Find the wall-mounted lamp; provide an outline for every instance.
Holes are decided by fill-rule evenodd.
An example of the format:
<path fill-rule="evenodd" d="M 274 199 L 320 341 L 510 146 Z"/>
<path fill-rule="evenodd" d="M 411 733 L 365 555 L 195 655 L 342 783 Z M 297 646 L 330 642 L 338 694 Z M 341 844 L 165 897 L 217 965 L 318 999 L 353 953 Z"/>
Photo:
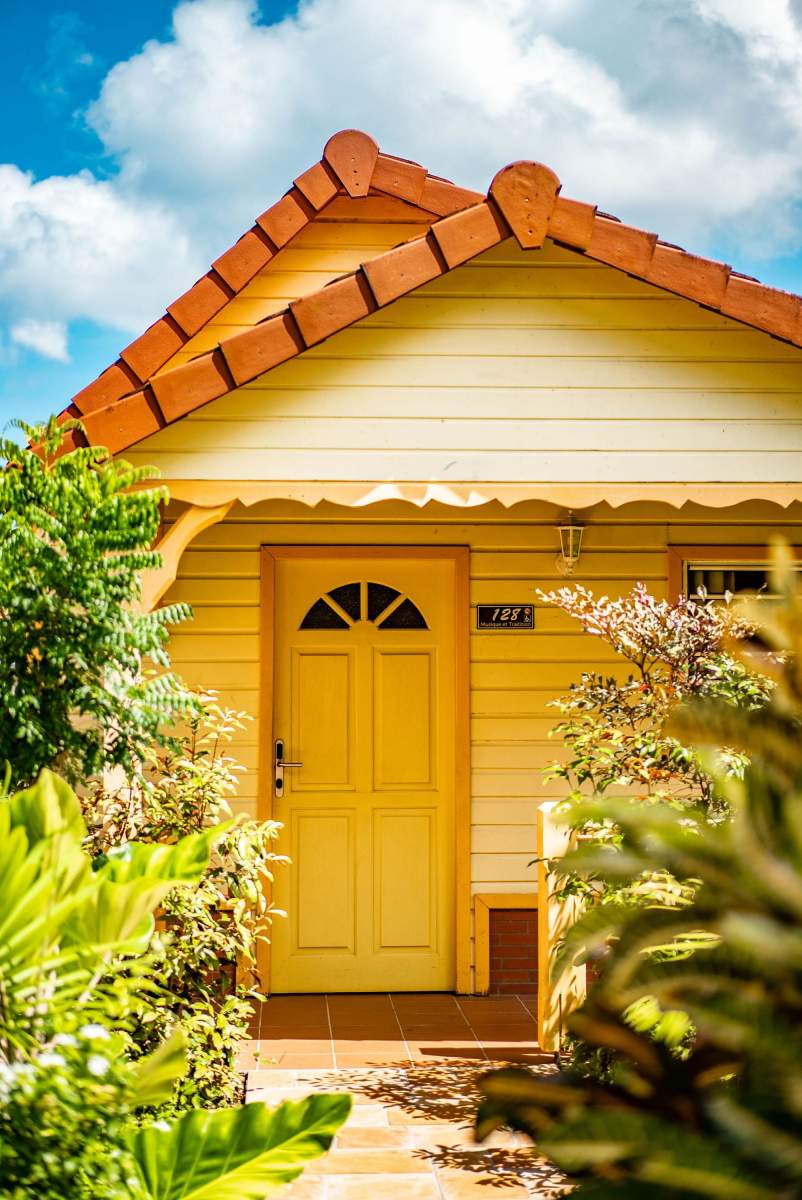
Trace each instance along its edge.
<path fill-rule="evenodd" d="M 572 512 L 569 512 L 567 521 L 557 527 L 560 538 L 560 552 L 556 559 L 556 568 L 561 575 L 568 576 L 572 575 L 580 556 L 584 527 L 575 520 Z"/>

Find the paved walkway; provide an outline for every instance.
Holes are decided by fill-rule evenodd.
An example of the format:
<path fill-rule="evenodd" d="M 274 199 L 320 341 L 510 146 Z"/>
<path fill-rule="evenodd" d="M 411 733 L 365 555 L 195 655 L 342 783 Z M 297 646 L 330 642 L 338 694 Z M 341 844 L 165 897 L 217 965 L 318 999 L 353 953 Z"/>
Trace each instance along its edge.
<path fill-rule="evenodd" d="M 471 1139 L 477 1097 L 475 1080 L 490 1067 L 506 1062 L 524 1062 L 544 1071 L 553 1071 L 551 1057 L 540 1054 L 535 1044 L 534 1002 L 531 997 L 473 998 L 417 993 L 386 995 L 281 996 L 272 998 L 261 1007 L 257 1036 L 243 1048 L 243 1067 L 248 1070 L 248 1097 L 274 1103 L 318 1091 L 348 1090 L 354 1098 L 354 1111 L 329 1154 L 311 1167 L 284 1194 L 288 1200 L 461 1200 L 498 1195 L 509 1200 L 548 1200 L 565 1194 L 565 1185 L 555 1170 L 535 1157 L 525 1138 L 502 1132 L 480 1147 Z"/>

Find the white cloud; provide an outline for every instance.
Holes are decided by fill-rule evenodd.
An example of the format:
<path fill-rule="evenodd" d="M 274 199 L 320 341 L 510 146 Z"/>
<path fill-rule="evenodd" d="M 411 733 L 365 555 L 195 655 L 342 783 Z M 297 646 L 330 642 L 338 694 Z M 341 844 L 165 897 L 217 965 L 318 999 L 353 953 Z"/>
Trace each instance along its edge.
<path fill-rule="evenodd" d="M 119 162 L 126 185 L 174 197 L 198 236 L 228 235 L 260 209 L 305 165 L 315 159 L 328 132 L 349 124 L 369 129 L 388 148 L 481 189 L 504 162 L 521 157 L 541 158 L 559 171 L 567 194 L 585 197 L 674 238 L 687 238 L 700 248 L 723 228 L 732 225 L 759 250 L 785 246 L 794 231 L 793 207 L 802 177 L 802 123 L 795 100 L 798 81 L 789 35 L 798 30 L 787 0 L 650 0 L 618 0 L 615 6 L 594 0 L 411 0 L 400 6 L 370 0 L 304 0 L 296 17 L 262 25 L 252 0 L 188 0 L 175 10 L 173 41 L 154 43 L 110 72 L 88 119 Z M 771 86 L 765 67 L 767 48 L 781 47 L 785 68 Z"/>
<path fill-rule="evenodd" d="M 39 321 L 32 319 L 26 319 L 13 324 L 10 331 L 11 341 L 16 344 L 33 350 L 42 356 L 56 361 L 69 362 L 67 346 L 67 329 L 64 323 L 52 321 Z"/>
<path fill-rule="evenodd" d="M 191 280 L 203 263 L 179 221 L 166 206 L 128 194 L 112 182 L 99 181 L 87 172 L 67 177 L 51 177 L 38 182 L 12 165 L 0 167 L 0 299 L 13 306 L 14 315 L 24 321 L 65 321 L 85 317 L 129 331 L 151 319 L 164 305 L 165 285 L 176 287 Z"/>
<path fill-rule="evenodd" d="M 583 198 L 700 251 L 727 238 L 747 256 L 793 251 L 802 244 L 797 198 L 802 190 L 802 27 L 800 0 L 622 0 L 405 0 L 401 5 L 365 0 L 303 0 L 296 15 L 266 25 L 253 0 L 184 0 L 174 11 L 172 35 L 113 67 L 87 117 L 119 171 L 103 182 L 86 173 L 36 182 L 12 166 L 0 167 L 0 305 L 17 320 L 63 323 L 82 316 L 136 332 L 171 300 L 315 159 L 330 132 L 349 125 L 369 129 L 389 151 L 412 157 L 466 185 L 484 188 L 501 164 L 521 156 L 542 159 L 559 172 L 566 194 Z"/>

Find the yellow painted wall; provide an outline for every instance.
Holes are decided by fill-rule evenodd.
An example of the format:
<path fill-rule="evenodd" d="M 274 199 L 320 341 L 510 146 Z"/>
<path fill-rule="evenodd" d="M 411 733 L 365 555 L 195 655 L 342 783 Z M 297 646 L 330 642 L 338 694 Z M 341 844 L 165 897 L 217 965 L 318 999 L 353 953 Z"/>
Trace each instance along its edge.
<path fill-rule="evenodd" d="M 494 504 L 466 513 L 438 505 L 420 511 L 395 501 L 357 511 L 322 505 L 314 510 L 300 504 L 271 502 L 249 509 L 236 506 L 229 521 L 205 531 L 183 556 L 179 576 L 164 601 L 187 601 L 194 606 L 194 622 L 172 635 L 172 656 L 177 669 L 194 684 L 218 689 L 224 701 L 259 716 L 259 545 L 264 544 L 457 544 L 471 547 L 471 602 L 536 602 L 535 633 L 476 633 L 471 609 L 472 832 L 472 879 L 474 892 L 526 891 L 535 887 L 535 809 L 544 798 L 561 798 L 560 788 L 544 784 L 541 769 L 560 749 L 547 735 L 558 716 L 547 705 L 588 667 L 615 668 L 613 657 L 598 640 L 581 633 L 574 621 L 537 601 L 534 590 L 563 584 L 555 568 L 557 512 L 545 504 L 527 503 L 506 510 Z M 605 504 L 582 514 L 587 523 L 581 563 L 574 580 L 606 594 L 619 594 L 641 579 L 658 598 L 666 594 L 667 545 L 763 544 L 779 529 L 793 542 L 802 543 L 802 503 L 785 508 L 754 502 L 725 510 L 638 503 L 611 510 Z M 235 752 L 249 770 L 241 785 L 242 808 L 256 811 L 258 721 L 239 742 Z"/>
<path fill-rule="evenodd" d="M 126 455 L 134 461 L 156 463 L 168 479 L 203 479 L 618 482 L 799 480 L 802 456 L 802 351 L 554 245 L 524 253 L 510 241 L 245 386 L 152 436 Z M 358 259 L 357 248 L 294 247 L 281 253 L 308 261 L 307 275 L 270 271 L 249 287 L 271 292 L 261 301 L 247 295 L 228 307 L 265 304 L 312 286 Z M 213 343 L 224 327 L 212 325 L 195 339 L 197 350 Z M 314 225 L 304 237 L 320 239 L 327 227 Z M 377 227 L 352 226 L 368 237 Z"/>

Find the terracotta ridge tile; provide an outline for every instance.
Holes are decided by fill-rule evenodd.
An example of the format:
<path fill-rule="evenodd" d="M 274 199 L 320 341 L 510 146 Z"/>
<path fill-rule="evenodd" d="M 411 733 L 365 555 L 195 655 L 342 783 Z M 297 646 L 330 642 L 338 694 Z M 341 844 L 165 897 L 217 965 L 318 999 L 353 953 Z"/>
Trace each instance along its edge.
<path fill-rule="evenodd" d="M 434 236 L 427 232 L 423 237 L 411 240 L 385 253 L 363 263 L 361 268 L 367 279 L 378 306 L 382 307 L 403 295 L 447 272 L 449 268 Z"/>
<path fill-rule="evenodd" d="M 378 191 L 401 198 L 412 204 L 418 205 L 422 196 L 427 176 L 426 168 L 406 160 L 397 159 L 379 152 L 371 177 L 370 186 Z"/>
<path fill-rule="evenodd" d="M 374 311 L 378 306 L 363 271 L 359 269 L 330 283 L 321 289 L 290 303 L 289 308 L 295 319 L 306 347 L 312 346 Z"/>
<path fill-rule="evenodd" d="M 144 388 L 102 409 L 97 410 L 83 419 L 84 430 L 89 444 L 106 446 L 111 454 L 117 453 L 163 428 L 166 423 L 151 388 L 147 384 Z"/>
<path fill-rule="evenodd" d="M 268 237 L 277 250 L 284 246 L 309 222 L 315 211 L 311 204 L 297 187 L 293 187 L 277 202 L 256 218 L 256 223 Z"/>
<path fill-rule="evenodd" d="M 483 194 L 459 187 L 450 181 L 428 174 L 424 183 L 419 203 L 420 207 L 438 216 L 446 216 L 483 202 L 485 198 Z"/>
<path fill-rule="evenodd" d="M 511 234 L 509 228 L 502 215 L 488 202 L 484 202 L 443 218 L 431 226 L 429 231 L 436 241 L 448 267 L 453 268 L 473 258 L 480 253 L 498 244 Z"/>
<path fill-rule="evenodd" d="M 200 330 L 209 319 L 222 309 L 236 293 L 213 267 L 207 274 L 203 276 L 177 300 L 168 306 L 167 313 L 172 316 L 187 336 L 191 337 Z"/>
<path fill-rule="evenodd" d="M 141 387 L 143 382 L 131 368 L 119 358 L 93 381 L 74 396 L 71 402 L 80 413 L 87 413 L 106 406 Z"/>
<path fill-rule="evenodd" d="M 150 385 L 165 419 L 169 423 L 232 390 L 233 381 L 224 357 L 218 347 L 151 380 Z"/>
<path fill-rule="evenodd" d="M 61 417 L 80 412 L 90 444 L 106 444 L 114 454 L 206 403 L 229 392 L 397 299 L 514 235 L 524 250 L 542 245 L 546 236 L 592 258 L 775 336 L 802 346 L 802 297 L 770 287 L 723 264 L 696 255 L 581 202 L 560 197 L 558 177 L 541 163 L 515 163 L 496 174 L 487 198 L 428 173 L 417 163 L 379 152 L 374 140 L 359 131 L 344 131 L 328 140 L 323 160 L 300 175 L 289 192 L 270 208 L 166 313 L 122 352 L 120 358 L 75 397 Z M 290 304 L 243 333 L 236 334 L 154 379 L 149 378 L 189 339 L 188 329 L 204 325 L 200 313 L 235 296 L 288 240 L 337 195 L 367 196 L 377 170 L 376 195 L 388 194 L 438 215 L 427 231 L 404 242 Z"/>
<path fill-rule="evenodd" d="M 689 254 L 680 248 L 658 242 L 645 276 L 646 281 L 716 310 L 720 308 L 726 292 L 729 277 L 731 272 L 729 266 L 723 263 Z"/>
<path fill-rule="evenodd" d="M 519 161 L 502 168 L 496 175 L 490 185 L 489 195 L 501 211 L 522 249 L 538 248 L 543 245 L 561 185 L 555 173 L 543 164 L 535 162 Z"/>
<path fill-rule="evenodd" d="M 352 129 L 339 131 L 328 140 L 324 148 L 323 158 L 343 185 L 348 195 L 355 197 L 366 196 L 379 152 L 377 143 L 367 134 L 361 131 Z"/>
<path fill-rule="evenodd" d="M 583 251 L 587 249 L 593 235 L 593 228 L 597 210 L 596 206 L 558 196 L 549 221 L 548 234 L 551 238 L 566 245 Z"/>
<path fill-rule="evenodd" d="M 188 338 L 176 320 L 170 314 L 166 313 L 121 352 L 120 357 L 142 381 L 146 380 L 163 365 L 184 345 Z"/>
<path fill-rule="evenodd" d="M 728 281 L 725 295 L 720 309 L 722 314 L 742 320 L 776 336 L 793 342 L 797 338 L 802 308 L 802 299 L 797 295 L 767 286 L 732 273 Z"/>
<path fill-rule="evenodd" d="M 268 237 L 255 223 L 252 228 L 244 233 L 237 242 L 214 261 L 212 266 L 220 276 L 236 294 L 268 263 L 275 253 L 275 248 Z"/>
<path fill-rule="evenodd" d="M 338 180 L 333 171 L 326 162 L 322 161 L 315 164 L 296 178 L 293 183 L 317 212 L 321 209 L 342 190 Z"/>
<path fill-rule="evenodd" d="M 279 313 L 272 315 L 249 330 L 232 336 L 221 342 L 219 347 L 236 386 L 249 382 L 273 367 L 302 352 L 305 345 L 294 316 L 288 308 Z"/>
<path fill-rule="evenodd" d="M 625 224 L 617 220 L 602 216 L 597 213 L 594 220 L 590 242 L 585 251 L 589 257 L 616 267 L 629 273 L 644 277 L 648 271 L 657 241 L 657 235 Z"/>

